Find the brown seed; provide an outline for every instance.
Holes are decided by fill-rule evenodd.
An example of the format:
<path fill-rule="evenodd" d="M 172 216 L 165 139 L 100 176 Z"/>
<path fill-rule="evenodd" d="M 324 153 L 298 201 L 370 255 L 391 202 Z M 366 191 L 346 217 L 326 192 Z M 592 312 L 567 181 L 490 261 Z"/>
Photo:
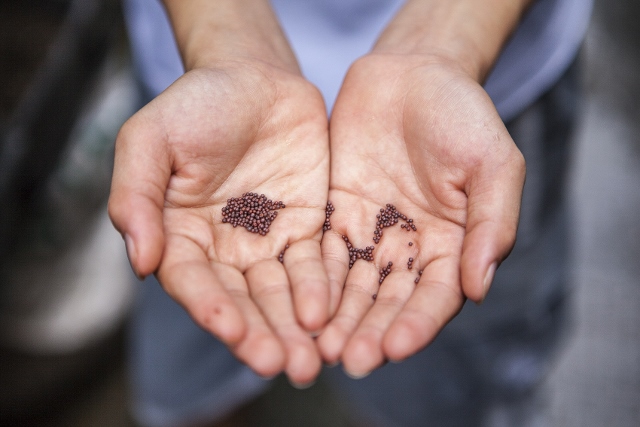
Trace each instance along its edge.
<path fill-rule="evenodd" d="M 265 236 L 269 231 L 269 227 L 277 215 L 277 209 L 282 209 L 286 207 L 281 201 L 275 202 L 268 199 L 264 194 L 258 195 L 257 193 L 244 193 L 241 197 L 227 199 L 227 205 L 221 209 L 223 215 L 222 222 L 229 223 L 234 227 L 241 226 L 251 232 Z"/>
<path fill-rule="evenodd" d="M 326 231 L 331 229 L 330 217 L 334 211 L 335 209 L 331 201 L 328 201 L 327 204 L 325 211 L 326 218 L 323 227 L 323 231 Z"/>
<path fill-rule="evenodd" d="M 373 252 L 374 246 L 369 246 L 364 249 L 356 248 L 351 244 L 347 237 L 343 235 L 342 237 L 345 242 L 347 247 L 349 251 L 349 268 L 352 269 L 353 265 L 358 259 L 362 259 L 370 262 L 373 261 Z"/>
<path fill-rule="evenodd" d="M 405 223 L 401 224 L 401 228 L 406 230 L 407 232 L 411 230 L 417 231 L 416 227 L 413 224 L 413 219 L 407 219 L 406 215 L 399 212 L 393 204 L 386 204 L 386 208 L 380 209 L 380 214 L 375 215 L 377 219 L 376 226 L 376 230 L 374 230 L 374 235 L 373 240 L 375 244 L 379 243 L 382 236 L 382 229 L 388 227 L 392 226 L 398 223 L 401 218 Z"/>
<path fill-rule="evenodd" d="M 391 261 L 389 261 L 386 267 L 383 268 L 379 270 L 380 277 L 379 280 L 379 284 L 381 284 L 390 273 L 391 272 L 391 268 L 393 264 Z"/>
<path fill-rule="evenodd" d="M 373 294 L 372 297 L 373 300 L 376 300 L 377 298 L 377 294 Z"/>

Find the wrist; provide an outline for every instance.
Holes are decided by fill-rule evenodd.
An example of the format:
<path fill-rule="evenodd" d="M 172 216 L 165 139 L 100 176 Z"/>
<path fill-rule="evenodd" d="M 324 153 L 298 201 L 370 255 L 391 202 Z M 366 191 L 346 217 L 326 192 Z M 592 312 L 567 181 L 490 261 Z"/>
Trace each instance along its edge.
<path fill-rule="evenodd" d="M 526 9 L 533 0 L 408 0 L 382 34 L 372 51 L 379 53 L 407 54 L 420 55 L 430 59 L 458 67 L 478 82 L 483 82 L 497 58 L 503 46 L 517 26 Z"/>
<path fill-rule="evenodd" d="M 222 62 L 244 60 L 258 61 L 299 73 L 299 68 L 295 57 L 267 0 L 220 0 L 216 1 L 204 0 L 163 0 L 166 9 L 171 21 L 179 50 L 186 70 L 202 67 L 211 67 Z"/>

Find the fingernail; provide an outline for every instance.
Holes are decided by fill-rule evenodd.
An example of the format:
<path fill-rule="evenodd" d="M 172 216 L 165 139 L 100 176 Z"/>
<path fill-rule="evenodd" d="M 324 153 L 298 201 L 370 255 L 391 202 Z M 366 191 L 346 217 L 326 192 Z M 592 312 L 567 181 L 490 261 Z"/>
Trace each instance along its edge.
<path fill-rule="evenodd" d="M 324 331 L 324 327 L 314 331 L 308 331 L 308 335 L 312 338 L 316 338 Z"/>
<path fill-rule="evenodd" d="M 347 376 L 351 378 L 356 380 L 365 378 L 366 377 L 372 372 L 370 371 L 369 371 L 362 373 L 358 373 L 350 371 L 345 368 L 344 371 Z"/>
<path fill-rule="evenodd" d="M 482 303 L 486 297 L 493 280 L 497 267 L 497 263 L 495 262 L 490 265 L 485 274 L 484 280 L 483 283 L 483 293 L 482 300 L 479 302 Z"/>
<path fill-rule="evenodd" d="M 302 390 L 307 389 L 314 385 L 315 384 L 315 380 L 311 381 L 307 383 L 298 383 L 288 378 L 289 382 L 291 385 L 293 387 L 299 390 Z"/>
<path fill-rule="evenodd" d="M 268 375 L 270 376 L 257 374 L 256 375 L 263 380 L 268 381 L 270 381 L 274 379 L 278 376 L 278 374 L 272 375 Z"/>
<path fill-rule="evenodd" d="M 129 235 L 125 234 L 124 237 L 127 254 L 131 267 L 134 273 L 138 279 L 142 281 L 145 277 L 139 274 L 135 266 L 137 261 L 137 253 L 134 241 Z"/>

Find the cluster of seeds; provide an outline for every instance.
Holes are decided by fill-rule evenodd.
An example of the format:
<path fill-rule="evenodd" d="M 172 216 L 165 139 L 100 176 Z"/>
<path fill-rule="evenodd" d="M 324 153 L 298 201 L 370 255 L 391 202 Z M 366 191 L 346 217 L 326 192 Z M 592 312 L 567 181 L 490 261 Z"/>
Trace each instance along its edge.
<path fill-rule="evenodd" d="M 413 219 L 406 219 L 407 223 L 405 224 L 401 224 L 401 228 L 405 229 L 407 231 L 414 230 L 412 231 L 417 231 L 417 229 L 415 225 L 413 223 Z"/>
<path fill-rule="evenodd" d="M 390 204 L 386 204 L 386 208 L 380 209 L 380 213 L 376 215 L 377 221 L 373 239 L 374 243 L 378 244 L 383 234 L 383 228 L 390 227 L 398 223 L 400 219 L 404 220 L 407 224 L 401 224 L 401 228 L 406 228 L 408 232 L 411 229 L 418 231 L 413 223 L 413 219 L 409 219 L 403 214 L 398 211 L 394 205 Z"/>
<path fill-rule="evenodd" d="M 412 269 L 412 265 L 414 260 L 411 256 L 408 260 L 407 265 L 407 266 L 410 271 Z"/>
<path fill-rule="evenodd" d="M 227 205 L 222 208 L 222 223 L 230 223 L 234 228 L 238 226 L 245 227 L 248 231 L 265 236 L 269 231 L 269 227 L 277 215 L 277 210 L 285 208 L 285 204 L 279 200 L 275 202 L 269 199 L 263 194 L 259 195 L 255 193 L 244 193 L 240 198 L 231 198 L 227 200 Z"/>
<path fill-rule="evenodd" d="M 331 201 L 328 201 L 327 204 L 325 211 L 326 215 L 325 221 L 323 227 L 323 231 L 326 231 L 331 229 L 330 217 L 334 211 L 335 209 Z"/>
<path fill-rule="evenodd" d="M 420 270 L 418 273 L 418 277 L 415 278 L 414 283 L 417 284 L 419 282 L 420 278 L 423 273 L 423 270 Z"/>
<path fill-rule="evenodd" d="M 289 248 L 289 244 L 286 244 L 285 247 L 280 253 L 278 257 L 278 259 L 280 263 L 284 263 L 284 257 L 285 251 Z"/>
<path fill-rule="evenodd" d="M 347 237 L 343 235 L 342 237 L 345 242 L 347 247 L 349 251 L 349 268 L 351 269 L 356 260 L 361 259 L 365 260 L 370 262 L 374 260 L 373 255 L 374 246 L 369 246 L 364 249 L 355 248 L 351 243 Z"/>
<path fill-rule="evenodd" d="M 382 283 L 386 277 L 390 274 L 393 263 L 390 261 L 389 261 L 386 267 L 383 268 L 379 270 L 380 277 L 379 280 L 379 284 L 383 284 Z"/>

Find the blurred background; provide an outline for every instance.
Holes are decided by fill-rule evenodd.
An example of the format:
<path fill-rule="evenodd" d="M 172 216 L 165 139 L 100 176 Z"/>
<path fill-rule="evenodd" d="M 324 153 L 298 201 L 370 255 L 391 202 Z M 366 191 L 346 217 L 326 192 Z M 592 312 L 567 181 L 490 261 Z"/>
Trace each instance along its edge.
<path fill-rule="evenodd" d="M 77 426 L 135 426 L 127 411 L 128 391 L 124 357 L 126 324 L 136 284 L 129 268 L 121 238 L 109 222 L 106 211 L 115 135 L 123 121 L 140 107 L 117 0 L 1 0 L 0 9 L 0 235 L 0 425 Z M 596 0 L 594 14 L 582 54 L 585 97 L 573 154 L 570 191 L 575 218 L 572 260 L 573 294 L 573 319 L 561 353 L 545 387 L 554 426 L 640 426 L 640 165 L 640 2 L 633 0 Z M 337 407 L 321 382 L 304 391 L 294 390 L 280 377 L 268 393 L 245 407 L 235 418 L 219 425 L 350 426 L 343 414 L 325 410 Z"/>

